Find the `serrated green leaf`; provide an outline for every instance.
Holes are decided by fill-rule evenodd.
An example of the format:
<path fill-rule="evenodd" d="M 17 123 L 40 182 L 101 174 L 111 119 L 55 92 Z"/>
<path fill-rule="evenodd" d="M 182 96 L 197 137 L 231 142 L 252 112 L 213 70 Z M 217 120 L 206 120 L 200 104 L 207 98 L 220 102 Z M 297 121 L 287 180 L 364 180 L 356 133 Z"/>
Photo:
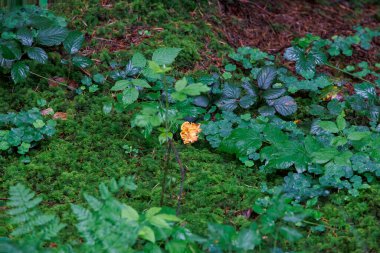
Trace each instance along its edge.
<path fill-rule="evenodd" d="M 66 28 L 62 27 L 48 27 L 50 28 L 43 29 L 38 31 L 37 40 L 38 43 L 45 46 L 53 46 L 60 45 L 66 38 L 68 34 L 68 30 Z"/>
<path fill-rule="evenodd" d="M 347 137 L 349 140 L 358 141 L 371 135 L 371 133 L 367 131 L 368 132 L 350 132 L 347 136 Z"/>
<path fill-rule="evenodd" d="M 319 125 L 322 129 L 331 133 L 338 133 L 339 131 L 338 127 L 337 126 L 334 122 L 330 121 L 321 121 L 320 120 Z"/>
<path fill-rule="evenodd" d="M 288 96 L 284 96 L 274 100 L 269 100 L 267 101 L 269 105 L 273 106 L 278 113 L 284 116 L 288 116 L 295 113 L 297 110 L 297 105 L 295 101 L 292 97 Z"/>
<path fill-rule="evenodd" d="M 132 88 L 128 88 L 123 91 L 122 96 L 122 102 L 127 105 L 130 104 L 134 103 L 138 98 L 139 97 L 139 93 L 137 89 L 133 87 Z"/>
<path fill-rule="evenodd" d="M 267 90 L 273 83 L 276 77 L 277 73 L 276 69 L 273 67 L 263 67 L 259 72 L 257 76 L 258 87 L 261 89 Z"/>
<path fill-rule="evenodd" d="M 18 83 L 24 81 L 29 73 L 29 66 L 28 66 L 23 62 L 17 62 L 12 66 L 11 73 L 12 78 L 15 83 Z"/>
<path fill-rule="evenodd" d="M 150 227 L 146 226 L 142 227 L 139 231 L 138 234 L 141 238 L 149 241 L 153 243 L 155 243 L 155 241 L 156 241 L 154 232 Z"/>
<path fill-rule="evenodd" d="M 41 48 L 37 47 L 31 47 L 26 50 L 26 51 L 29 58 L 38 62 L 42 64 L 45 64 L 47 62 L 48 56 L 46 52 Z"/>
<path fill-rule="evenodd" d="M 123 204 L 121 212 L 121 218 L 129 220 L 136 221 L 139 219 L 139 215 L 137 211 L 131 207 L 127 205 Z"/>
<path fill-rule="evenodd" d="M 211 89 L 208 86 L 202 83 L 193 83 L 186 86 L 186 87 L 181 90 L 181 92 L 187 95 L 192 96 L 197 96 L 201 94 L 202 93 L 207 92 Z"/>
<path fill-rule="evenodd" d="M 83 44 L 84 40 L 85 39 L 83 34 L 81 32 L 77 31 L 70 31 L 67 36 L 63 42 L 64 48 L 69 54 L 74 54 L 78 53 Z"/>
<path fill-rule="evenodd" d="M 230 135 L 222 141 L 220 146 L 220 150 L 231 154 L 235 154 L 240 157 L 248 156 L 249 153 L 254 151 L 261 147 L 262 143 L 262 138 L 260 134 L 254 129 L 239 128 L 232 131 Z"/>
<path fill-rule="evenodd" d="M 33 126 L 36 128 L 41 128 L 45 126 L 45 122 L 42 120 L 39 119 L 37 120 L 33 123 Z"/>
<path fill-rule="evenodd" d="M 20 28 L 16 33 L 16 36 L 19 41 L 20 41 L 22 45 L 27 46 L 32 46 L 34 39 L 33 40 L 33 35 L 32 31 L 28 28 L 26 27 L 22 27 L 24 28 Z"/>
<path fill-rule="evenodd" d="M 91 66 L 92 66 L 93 63 L 92 60 L 86 57 L 80 56 L 76 56 L 72 58 L 72 62 L 74 66 L 81 68 L 87 68 Z"/>
<path fill-rule="evenodd" d="M 146 88 L 151 88 L 151 87 L 146 80 L 142 79 L 132 79 L 132 84 L 135 86 Z"/>
<path fill-rule="evenodd" d="M 181 92 L 186 86 L 187 85 L 187 81 L 186 77 L 183 77 L 183 78 L 177 81 L 176 81 L 175 85 L 175 89 L 177 92 Z"/>
<path fill-rule="evenodd" d="M 181 50 L 180 48 L 160 48 L 156 50 L 155 50 L 152 57 L 152 60 L 156 63 L 160 65 L 168 65 L 172 64 L 177 56 Z"/>
<path fill-rule="evenodd" d="M 143 68 L 146 66 L 147 61 L 143 54 L 142 54 L 138 52 L 133 55 L 132 60 L 131 60 L 134 67 Z"/>
<path fill-rule="evenodd" d="M 346 127 L 346 119 L 345 121 L 344 116 L 345 115 L 341 114 L 337 117 L 336 123 L 337 127 L 339 130 L 340 131 L 344 130 Z"/>
<path fill-rule="evenodd" d="M 111 91 L 120 91 L 124 90 L 129 87 L 130 83 L 130 81 L 128 80 L 120 80 L 115 83 L 115 84 L 111 89 Z"/>

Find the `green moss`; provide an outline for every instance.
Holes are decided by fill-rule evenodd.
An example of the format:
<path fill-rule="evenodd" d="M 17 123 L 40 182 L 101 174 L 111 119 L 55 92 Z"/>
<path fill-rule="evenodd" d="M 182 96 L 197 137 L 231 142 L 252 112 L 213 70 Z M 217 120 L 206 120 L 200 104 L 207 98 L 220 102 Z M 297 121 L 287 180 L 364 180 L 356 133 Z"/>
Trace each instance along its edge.
<path fill-rule="evenodd" d="M 307 252 L 380 252 L 380 244 L 378 240 L 380 237 L 379 220 L 380 184 L 376 183 L 371 188 L 360 192 L 360 197 L 353 197 L 349 196 L 344 192 L 334 194 L 320 206 L 320 210 L 323 214 L 323 217 L 329 227 L 324 233 L 312 233 L 306 238 L 299 242 L 297 246 L 300 250 Z"/>
<path fill-rule="evenodd" d="M 62 87 L 50 88 L 46 81 L 30 78 L 25 83 L 16 85 L 10 83 L 8 77 L 1 76 L 2 83 L 0 87 L 0 112 L 25 110 L 34 107 L 38 98 L 44 98 L 54 110 L 68 113 L 68 121 L 58 121 L 57 135 L 41 143 L 30 152 L 31 161 L 28 165 L 20 162 L 17 154 L 0 157 L 0 190 L 5 194 L 10 186 L 20 182 L 30 187 L 44 198 L 44 209 L 58 213 L 64 223 L 73 224 L 74 217 L 69 211 L 71 203 L 83 203 L 82 192 L 97 194 L 97 187 L 100 182 L 123 176 L 134 175 L 139 189 L 134 194 L 120 194 L 120 198 L 140 211 L 160 204 L 162 172 L 162 159 L 164 151 L 155 138 L 146 139 L 135 129 L 130 129 L 130 117 L 129 113 L 104 115 L 101 107 L 109 98 L 109 94 L 100 92 L 95 96 L 88 94 L 78 96 Z M 213 8 L 203 1 L 199 4 L 194 1 L 146 1 L 137 0 L 132 2 L 119 1 L 111 8 L 100 7 L 99 1 L 73 1 L 66 5 L 56 7 L 60 14 L 64 9 L 68 16 L 77 16 L 71 25 L 91 34 L 95 29 L 98 37 L 123 39 L 126 34 L 140 29 L 149 31 L 152 36 L 143 36 L 139 44 L 125 44 L 126 50 L 111 52 L 106 47 L 91 56 L 108 62 L 115 57 L 125 60 L 135 51 L 141 51 L 149 55 L 156 47 L 171 46 L 183 48 L 176 64 L 178 68 L 193 69 L 196 62 L 202 61 L 209 56 L 228 51 L 230 48 L 221 43 L 222 35 L 214 32 L 211 27 L 202 20 L 198 10 L 207 9 L 212 16 Z M 212 151 L 201 142 L 192 146 L 177 145 L 186 168 L 185 190 L 181 207 L 182 217 L 190 228 L 196 233 L 203 234 L 208 222 L 230 223 L 238 227 L 246 224 L 252 221 L 238 215 L 242 211 L 251 208 L 255 200 L 262 195 L 259 184 L 267 181 L 269 185 L 282 183 L 282 176 L 268 178 L 254 169 L 246 168 L 232 157 Z M 380 236 L 379 219 L 380 186 L 377 182 L 369 189 L 363 190 L 358 198 L 347 197 L 346 192 L 335 194 L 323 201 L 319 207 L 329 227 L 324 233 L 311 232 L 295 246 L 302 252 L 380 252 L 380 247 L 377 240 Z M 59 64 L 61 57 L 58 53 L 50 53 L 50 61 L 56 65 L 32 65 L 31 69 L 44 76 L 56 76 L 67 77 L 69 73 L 66 68 Z M 168 188 L 164 205 L 176 207 L 179 179 L 179 169 L 172 157 L 169 173 Z M 125 143 L 139 149 L 139 155 L 135 157 L 125 154 L 122 147 Z M 74 227 L 70 226 L 64 230 L 64 238 L 78 239 Z M 0 235 L 7 235 L 11 227 L 0 223 Z M 81 73 L 70 73 L 70 78 L 79 80 Z M 218 23 L 219 19 L 213 15 L 211 19 Z M 299 114 L 300 118 L 308 113 L 304 111 Z M 164 28 L 157 32 L 154 27 Z M 91 46 L 98 46 L 97 42 Z"/>
<path fill-rule="evenodd" d="M 159 47 L 179 47 L 183 49 L 176 61 L 177 67 L 191 70 L 195 68 L 195 63 L 201 61 L 208 61 L 208 59 L 204 59 L 230 50 L 231 49 L 227 44 L 223 43 L 223 35 L 215 33 L 210 25 L 202 17 L 204 11 L 213 16 L 216 12 L 215 5 L 204 1 L 197 2 L 191 1 L 145 1 L 137 0 L 130 2 L 124 1 L 118 2 L 109 7 L 103 7 L 96 1 L 76 1 L 74 0 L 67 4 L 57 4 L 52 8 L 61 14 L 63 9 L 67 16 L 77 16 L 70 25 L 77 29 L 81 29 L 92 35 L 95 30 L 96 36 L 110 41 L 103 41 L 95 38 L 91 43 L 93 46 L 99 45 L 102 49 L 104 44 L 109 47 L 117 45 L 118 50 L 123 50 L 127 48 L 129 52 L 140 51 L 149 54 Z M 71 13 L 74 8 L 76 13 Z"/>

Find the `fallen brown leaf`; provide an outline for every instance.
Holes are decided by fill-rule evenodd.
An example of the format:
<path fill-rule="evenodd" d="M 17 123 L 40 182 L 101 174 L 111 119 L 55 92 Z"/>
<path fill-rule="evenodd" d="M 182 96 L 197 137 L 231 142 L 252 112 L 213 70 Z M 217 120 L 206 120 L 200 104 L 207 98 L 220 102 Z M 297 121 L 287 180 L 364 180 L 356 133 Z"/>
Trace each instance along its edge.
<path fill-rule="evenodd" d="M 57 112 L 53 115 L 53 119 L 56 119 L 67 120 L 67 113 L 61 112 Z"/>
<path fill-rule="evenodd" d="M 49 108 L 41 110 L 41 115 L 46 116 L 47 115 L 51 115 L 55 112 L 54 111 L 52 108 Z"/>

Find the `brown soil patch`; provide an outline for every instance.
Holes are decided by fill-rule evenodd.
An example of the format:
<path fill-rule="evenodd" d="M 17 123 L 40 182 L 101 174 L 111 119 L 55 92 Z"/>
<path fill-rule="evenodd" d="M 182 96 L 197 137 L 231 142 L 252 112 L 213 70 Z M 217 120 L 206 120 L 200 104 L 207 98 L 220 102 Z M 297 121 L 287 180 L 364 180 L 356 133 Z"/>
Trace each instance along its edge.
<path fill-rule="evenodd" d="M 329 5 L 324 5 L 317 3 L 317 1 L 285 0 L 267 1 L 259 0 L 251 1 L 247 0 L 233 1 L 234 2 L 219 0 L 218 5 L 219 11 L 222 22 L 222 25 L 214 25 L 216 29 L 224 34 L 228 43 L 234 47 L 247 46 L 257 47 L 264 51 L 271 53 L 275 53 L 280 52 L 290 45 L 291 41 L 297 37 L 301 37 L 309 33 L 325 38 L 329 38 L 334 35 L 350 35 L 354 33 L 353 26 L 360 25 L 371 28 L 380 27 L 380 22 L 375 19 L 380 6 L 372 5 L 366 5 L 359 9 L 352 6 L 347 1 L 329 1 L 336 2 Z"/>

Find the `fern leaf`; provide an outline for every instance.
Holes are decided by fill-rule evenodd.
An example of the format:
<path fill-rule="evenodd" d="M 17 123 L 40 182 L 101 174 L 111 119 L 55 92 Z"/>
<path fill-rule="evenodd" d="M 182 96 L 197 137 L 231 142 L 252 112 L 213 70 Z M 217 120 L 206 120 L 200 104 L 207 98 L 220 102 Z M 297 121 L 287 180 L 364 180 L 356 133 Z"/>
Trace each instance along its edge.
<path fill-rule="evenodd" d="M 10 223 L 16 225 L 16 227 L 10 235 L 17 237 L 21 237 L 26 236 L 33 239 L 37 244 L 49 239 L 55 237 L 58 233 L 65 225 L 60 223 L 58 218 L 56 216 L 42 213 L 38 208 L 38 206 L 43 199 L 39 197 L 35 197 L 35 193 L 21 184 L 10 187 L 10 197 L 7 206 L 11 208 L 6 213 L 11 216 Z"/>

